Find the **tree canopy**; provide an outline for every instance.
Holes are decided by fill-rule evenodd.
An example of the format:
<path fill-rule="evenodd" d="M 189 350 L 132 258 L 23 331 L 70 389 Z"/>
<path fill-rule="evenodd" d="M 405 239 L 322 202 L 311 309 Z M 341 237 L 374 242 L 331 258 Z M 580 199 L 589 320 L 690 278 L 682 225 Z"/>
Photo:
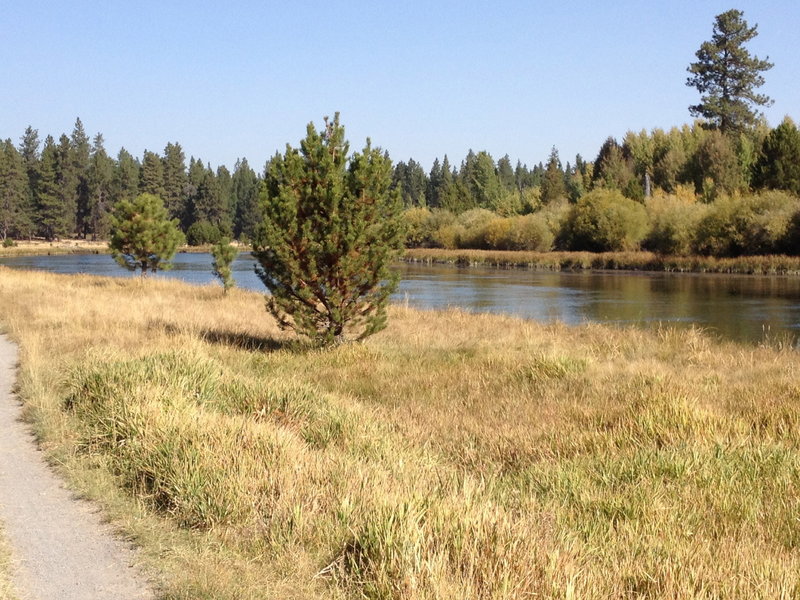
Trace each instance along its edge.
<path fill-rule="evenodd" d="M 152 194 L 143 193 L 131 201 L 123 200 L 115 208 L 112 218 L 112 228 L 110 246 L 113 256 L 119 264 L 133 271 L 140 268 L 142 275 L 171 267 L 169 262 L 174 255 L 177 247 L 185 241 L 183 235 L 178 228 L 176 220 L 170 220 L 161 198 Z"/>
<path fill-rule="evenodd" d="M 270 162 L 264 189 L 263 208 L 265 217 L 256 233 L 253 253 L 259 263 L 258 274 L 270 292 L 266 306 L 281 328 L 294 330 L 323 345 L 341 342 L 350 337 L 359 339 L 385 328 L 387 299 L 396 286 L 397 276 L 388 268 L 403 246 L 400 192 L 392 187 L 392 166 L 387 154 L 367 143 L 361 153 L 348 156 L 349 147 L 337 113 L 333 120 L 325 119 L 325 128 L 318 132 L 311 122 L 299 149 L 288 146 L 283 156 L 277 154 Z"/>
<path fill-rule="evenodd" d="M 691 76 L 687 78 L 686 86 L 695 87 L 701 94 L 700 104 L 690 106 L 690 114 L 707 119 L 724 133 L 741 131 L 754 125 L 760 115 L 756 107 L 769 105 L 773 102 L 768 96 L 755 92 L 765 81 L 762 72 L 769 70 L 774 65 L 751 54 L 744 45 L 757 36 L 757 24 L 750 28 L 744 19 L 742 11 L 733 9 L 716 16 L 711 40 L 704 42 L 696 53 L 697 60 L 688 67 Z"/>

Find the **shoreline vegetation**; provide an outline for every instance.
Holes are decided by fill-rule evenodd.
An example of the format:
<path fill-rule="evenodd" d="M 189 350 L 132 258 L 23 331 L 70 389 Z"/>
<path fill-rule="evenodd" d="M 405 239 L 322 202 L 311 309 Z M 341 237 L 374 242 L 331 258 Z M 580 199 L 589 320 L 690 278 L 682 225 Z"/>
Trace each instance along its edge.
<path fill-rule="evenodd" d="M 553 271 L 621 270 L 643 272 L 704 273 L 800 276 L 800 257 L 780 255 L 744 256 L 733 258 L 719 258 L 707 256 L 683 256 L 665 255 L 644 251 L 616 252 L 589 252 L 551 251 L 545 252 L 423 248 L 410 248 L 405 250 L 401 257 L 403 262 L 423 264 L 445 264 L 463 266 L 478 266 Z M 107 241 L 65 240 L 53 242 L 36 240 L 31 242 L 19 242 L 13 247 L 0 247 L 0 257 L 20 256 L 82 254 L 110 254 Z M 211 253 L 211 245 L 193 246 L 185 245 L 178 249 L 178 253 Z M 233 241 L 240 253 L 250 252 L 250 246 Z"/>
<path fill-rule="evenodd" d="M 436 598 L 482 599 L 651 597 L 768 599 L 798 595 L 800 566 L 800 428 L 797 354 L 779 343 L 755 347 L 714 340 L 696 329 L 645 331 L 596 325 L 540 324 L 503 316 L 389 307 L 389 328 L 363 342 L 310 350 L 280 330 L 265 313 L 262 294 L 162 279 L 133 279 L 26 272 L 0 267 L 0 327 L 20 345 L 19 393 L 44 452 L 78 492 L 100 503 L 116 528 L 142 548 L 141 557 L 165 598 L 232 600 L 264 597 L 417 600 Z"/>
<path fill-rule="evenodd" d="M 413 248 L 405 251 L 402 260 L 411 263 L 434 264 L 448 264 L 462 266 L 481 266 L 555 271 L 618 270 L 652 272 L 746 274 L 761 275 L 800 275 L 800 257 L 783 255 L 745 256 L 733 258 L 720 258 L 705 256 L 672 256 L 643 251 L 619 252 L 553 252 L 430 249 Z"/>

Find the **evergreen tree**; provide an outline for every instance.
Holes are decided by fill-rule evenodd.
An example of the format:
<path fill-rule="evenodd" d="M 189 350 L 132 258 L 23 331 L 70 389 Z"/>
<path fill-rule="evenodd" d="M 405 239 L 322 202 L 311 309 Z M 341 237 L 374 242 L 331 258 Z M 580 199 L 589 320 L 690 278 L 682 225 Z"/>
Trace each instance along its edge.
<path fill-rule="evenodd" d="M 157 153 L 145 150 L 141 167 L 139 171 L 139 194 L 151 194 L 163 198 L 165 193 L 164 186 L 164 168 L 161 159 Z"/>
<path fill-rule="evenodd" d="M 178 228 L 176 220 L 169 220 L 167 212 L 161 199 L 154 195 L 145 193 L 138 196 L 133 201 L 123 200 L 114 208 L 112 218 L 112 232 L 109 246 L 116 261 L 121 265 L 132 271 L 140 269 L 143 276 L 152 271 L 171 268 L 170 261 L 179 245 L 183 243 L 184 237 Z"/>
<path fill-rule="evenodd" d="M 112 199 L 111 203 L 114 204 L 122 200 L 131 200 L 137 196 L 139 184 L 139 176 L 140 166 L 137 160 L 123 147 L 118 154 L 114 171 L 112 190 Z"/>
<path fill-rule="evenodd" d="M 759 117 L 756 107 L 769 105 L 773 102 L 768 96 L 756 93 L 756 89 L 762 86 L 765 80 L 761 73 L 772 68 L 773 64 L 751 55 L 744 45 L 757 36 L 757 25 L 750 27 L 744 19 L 742 11 L 732 9 L 715 17 L 711 41 L 704 42 L 696 53 L 697 60 L 686 69 L 693 75 L 687 78 L 687 86 L 697 88 L 701 95 L 701 103 L 689 107 L 691 115 L 706 118 L 725 134 L 746 129 L 754 125 Z"/>
<path fill-rule="evenodd" d="M 24 166 L 27 178 L 27 189 L 28 199 L 27 203 L 29 211 L 30 219 L 34 220 L 35 196 L 38 183 L 40 154 L 39 149 L 40 144 L 39 140 L 38 131 L 28 125 L 20 141 L 19 150 Z"/>
<path fill-rule="evenodd" d="M 503 188 L 498 176 L 494 160 L 485 150 L 478 153 L 473 154 L 466 165 L 464 181 L 476 205 L 489 210 L 495 210 L 503 196 Z"/>
<path fill-rule="evenodd" d="M 167 143 L 164 150 L 163 165 L 163 188 L 165 205 L 171 219 L 184 220 L 187 207 L 187 188 L 188 180 L 186 170 L 185 156 L 180 144 L 176 143 Z"/>
<path fill-rule="evenodd" d="M 235 200 L 233 190 L 233 181 L 230 171 L 223 165 L 217 168 L 215 177 L 221 213 L 219 224 L 220 231 L 228 238 L 232 235 L 233 229 L 233 220 L 235 213 Z"/>
<path fill-rule="evenodd" d="M 71 172 L 70 176 L 75 186 L 71 203 L 75 208 L 75 231 L 80 237 L 85 237 L 91 226 L 92 214 L 88 177 L 91 148 L 89 138 L 86 133 L 79 117 L 75 123 L 73 131 L 70 137 L 70 152 L 69 167 Z"/>
<path fill-rule="evenodd" d="M 65 207 L 60 194 L 59 179 L 59 150 L 52 137 L 48 136 L 45 140 L 42 152 L 35 193 L 36 207 L 36 224 L 38 233 L 49 241 L 66 234 L 68 220 L 65 211 Z"/>
<path fill-rule="evenodd" d="M 497 174 L 500 184 L 505 191 L 510 191 L 516 188 L 515 174 L 508 154 L 507 154 L 497 161 Z"/>
<path fill-rule="evenodd" d="M 721 131 L 715 130 L 708 132 L 694 156 L 694 166 L 695 186 L 697 193 L 702 195 L 706 201 L 712 201 L 721 193 L 732 193 L 744 187 L 735 146 L 730 137 L 725 135 Z"/>
<path fill-rule="evenodd" d="M 421 206 L 427 206 L 426 193 L 428 185 L 428 180 L 426 175 L 420 164 L 410 158 L 408 163 L 398 162 L 394 170 L 393 181 L 393 186 L 400 190 L 402 202 L 406 207 Z"/>
<path fill-rule="evenodd" d="M 245 159 L 240 159 L 236 164 L 232 180 L 232 184 L 235 207 L 234 232 L 235 236 L 240 239 L 244 237 L 249 240 L 253 239 L 257 226 L 263 219 L 263 212 L 259 204 L 259 180 L 256 174 Z"/>
<path fill-rule="evenodd" d="M 754 182 L 756 186 L 763 188 L 788 190 L 800 196 L 800 132 L 791 119 L 787 117 L 780 125 L 770 132 L 763 143 L 760 156 L 754 167 Z"/>
<path fill-rule="evenodd" d="M 27 176 L 23 159 L 9 138 L 0 144 L 0 236 L 4 242 L 8 237 L 30 237 L 32 233 L 32 225 L 29 203 Z"/>
<path fill-rule="evenodd" d="M 439 196 L 439 191 L 442 184 L 443 170 L 438 158 L 436 158 L 433 164 L 430 172 L 428 176 L 428 184 L 426 192 L 427 203 L 431 208 L 435 208 L 440 205 Z"/>
<path fill-rule="evenodd" d="M 109 216 L 112 206 L 112 196 L 114 180 L 114 161 L 108 156 L 104 147 L 103 136 L 99 133 L 94 137 L 88 171 L 88 193 L 89 203 L 87 232 L 90 232 L 94 240 L 99 238 L 106 239 L 110 230 L 110 223 Z"/>
<path fill-rule="evenodd" d="M 219 279 L 223 286 L 224 293 L 227 294 L 228 290 L 235 285 L 235 283 L 232 272 L 232 264 L 238 253 L 235 247 L 232 246 L 229 238 L 223 236 L 218 243 L 213 246 L 211 251 L 213 260 L 212 265 L 212 269 L 213 275 Z"/>
<path fill-rule="evenodd" d="M 544 204 L 566 197 L 566 189 L 564 179 L 564 174 L 557 150 L 553 145 L 551 152 L 541 183 L 541 199 Z"/>
<path fill-rule="evenodd" d="M 401 251 L 403 242 L 401 204 L 397 191 L 391 189 L 392 167 L 389 157 L 368 142 L 362 152 L 348 157 L 349 148 L 337 113 L 333 120 L 325 119 L 325 129 L 319 132 L 310 123 L 299 150 L 287 145 L 285 154 L 272 159 L 265 187 L 265 218 L 254 242 L 254 255 L 259 263 L 258 274 L 269 290 L 268 309 L 282 328 L 290 328 L 322 344 L 338 343 L 351 334 L 359 339 L 383 329 L 386 323 L 386 305 L 398 278 L 388 267 Z"/>
<path fill-rule="evenodd" d="M 56 164 L 58 212 L 61 223 L 58 236 L 66 236 L 75 235 L 77 228 L 77 218 L 78 208 L 77 204 L 79 181 L 73 150 L 72 141 L 63 133 L 59 139 L 56 156 L 58 160 Z"/>

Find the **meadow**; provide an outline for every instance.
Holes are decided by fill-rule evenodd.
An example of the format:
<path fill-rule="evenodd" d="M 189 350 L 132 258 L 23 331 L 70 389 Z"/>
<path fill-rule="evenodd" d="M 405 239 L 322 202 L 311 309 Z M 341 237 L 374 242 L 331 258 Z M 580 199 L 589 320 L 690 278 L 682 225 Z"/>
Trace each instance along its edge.
<path fill-rule="evenodd" d="M 225 297 L 218 286 L 197 287 L 169 280 L 135 280 L 22 272 L 0 267 L 0 327 L 20 344 L 19 394 L 47 456 L 81 494 L 99 501 L 119 531 L 142 547 L 141 557 L 165 599 L 333 598 L 337 599 L 710 598 L 800 598 L 800 372 L 796 351 L 779 343 L 757 347 L 715 341 L 698 330 L 650 332 L 593 325 L 544 325 L 508 317 L 391 308 L 389 328 L 364 342 L 314 350 L 278 330 L 265 312 L 262 295 L 235 289 Z"/>

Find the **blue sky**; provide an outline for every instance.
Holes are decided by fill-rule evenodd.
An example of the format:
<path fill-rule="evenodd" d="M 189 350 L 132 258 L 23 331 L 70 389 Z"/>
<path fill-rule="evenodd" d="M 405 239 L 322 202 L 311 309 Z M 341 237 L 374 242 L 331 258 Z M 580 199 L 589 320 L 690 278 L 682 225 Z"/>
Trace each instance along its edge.
<path fill-rule="evenodd" d="M 69 133 L 79 115 L 90 135 L 102 131 L 111 154 L 123 146 L 138 157 L 146 149 L 161 152 L 168 141 L 178 141 L 188 156 L 231 167 L 238 157 L 246 157 L 256 168 L 288 142 L 296 146 L 310 120 L 320 125 L 324 116 L 339 111 L 353 149 L 362 147 L 367 135 L 396 161 L 412 157 L 429 169 L 434 158 L 445 154 L 458 163 L 470 149 L 488 151 L 497 159 L 505 153 L 530 165 L 546 160 L 553 145 L 566 163 L 578 153 L 592 161 L 606 136 L 623 137 L 626 131 L 678 125 L 691 121 L 687 107 L 699 99 L 696 90 L 685 86 L 686 68 L 702 42 L 710 37 L 714 16 L 733 7 L 744 11 L 747 22 L 758 25 L 759 36 L 749 45 L 750 51 L 775 63 L 762 90 L 776 101 L 765 113 L 773 126 L 787 114 L 800 121 L 800 2 L 793 0 L 722 2 L 711 0 L 659 2 L 471 2 L 332 2 L 172 2 L 3 0 L 0 13 L 4 58 L 0 63 L 0 137 L 17 141 L 28 124 L 45 134 Z"/>

